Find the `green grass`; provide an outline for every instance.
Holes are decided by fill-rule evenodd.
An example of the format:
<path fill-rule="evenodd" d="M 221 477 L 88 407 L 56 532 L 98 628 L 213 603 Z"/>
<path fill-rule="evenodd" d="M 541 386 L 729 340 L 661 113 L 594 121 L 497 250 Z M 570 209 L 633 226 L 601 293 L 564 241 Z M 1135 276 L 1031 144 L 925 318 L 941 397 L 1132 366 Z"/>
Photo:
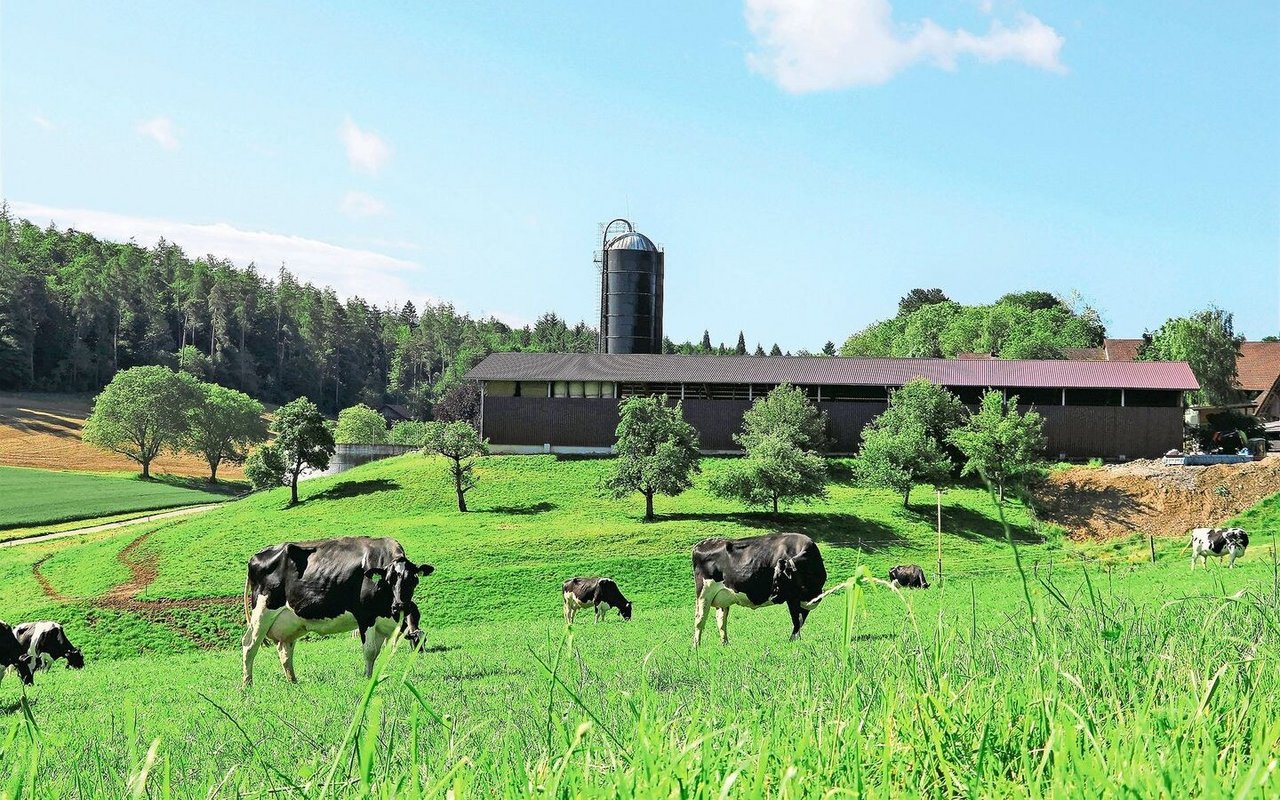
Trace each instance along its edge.
<path fill-rule="evenodd" d="M 225 500 L 231 487 L 224 486 L 216 491 L 201 486 L 200 482 L 177 479 L 143 481 L 135 476 L 101 475 L 0 466 L 0 530 L 23 529 L 25 533 L 35 533 L 47 526 L 54 527 L 63 522 L 116 516 L 124 513 L 159 509 Z"/>
<path fill-rule="evenodd" d="M 255 495 L 199 517 L 0 551 L 0 606 L 7 620 L 58 617 L 90 660 L 82 673 L 56 668 L 24 695 L 11 677 L 0 691 L 0 793 L 18 797 L 122 797 L 145 770 L 145 797 L 319 797 L 508 797 L 1260 797 L 1276 795 L 1280 730 L 1280 635 L 1271 555 L 1260 541 L 1233 570 L 1190 571 L 1170 539 L 1150 564 L 1144 540 L 1083 551 L 1040 542 L 1018 505 L 1005 506 L 1027 575 L 1025 585 L 988 495 L 963 488 L 944 494 L 944 581 L 936 579 L 932 493 L 922 489 L 910 511 L 894 495 L 835 484 L 830 502 L 770 518 L 712 498 L 700 488 L 658 503 L 659 521 L 641 523 L 642 499 L 614 500 L 595 490 L 610 462 L 515 456 L 485 460 L 466 515 L 457 514 L 441 463 L 411 455 L 302 485 L 303 504 L 286 509 L 284 491 Z M 239 689 L 241 613 L 232 602 L 156 615 L 101 607 L 101 597 L 131 574 L 117 555 L 146 532 L 133 557 L 155 564 L 156 578 L 141 598 L 238 598 L 246 559 L 259 547 L 284 540 L 354 534 L 396 536 L 415 560 L 438 567 L 417 590 L 429 649 L 384 654 L 376 681 L 364 680 L 358 643 L 348 636 L 304 640 L 296 650 L 299 685 L 285 684 L 272 651 L 260 651 L 253 690 Z M 690 546 L 708 535 L 742 536 L 775 529 L 805 531 L 819 541 L 833 583 L 855 577 L 854 587 L 827 599 L 812 615 L 801 642 L 791 643 L 785 609 L 733 610 L 729 644 L 692 649 Z M 635 603 L 635 620 L 594 624 L 584 613 L 568 638 L 560 616 L 559 582 L 573 574 L 612 574 Z M 873 579 L 904 560 L 924 565 L 935 588 L 898 594 Z M 51 601 L 32 578 L 35 562 L 66 602 Z"/>

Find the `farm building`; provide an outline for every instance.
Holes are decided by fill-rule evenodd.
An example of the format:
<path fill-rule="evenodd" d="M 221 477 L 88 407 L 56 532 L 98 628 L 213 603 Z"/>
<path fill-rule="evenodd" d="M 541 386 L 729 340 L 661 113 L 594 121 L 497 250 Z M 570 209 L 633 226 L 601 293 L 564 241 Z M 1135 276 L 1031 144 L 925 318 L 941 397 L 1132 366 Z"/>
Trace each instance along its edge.
<path fill-rule="evenodd" d="M 751 402 L 783 382 L 798 386 L 828 415 L 834 452 L 851 453 L 857 449 L 862 428 L 886 408 L 889 392 L 918 376 L 953 390 L 965 404 L 975 404 L 989 387 L 1018 397 L 1020 407 L 1034 407 L 1045 417 L 1049 454 L 1054 457 L 1119 459 L 1158 456 L 1181 445 L 1183 432 L 1183 392 L 1199 387 L 1186 363 L 851 358 L 519 353 L 498 353 L 489 356 L 465 376 L 481 384 L 481 428 L 496 452 L 607 452 L 614 442 L 620 401 L 630 396 L 663 394 L 682 401 L 686 419 L 698 429 L 704 452 L 732 452 L 737 448 L 732 438 Z"/>

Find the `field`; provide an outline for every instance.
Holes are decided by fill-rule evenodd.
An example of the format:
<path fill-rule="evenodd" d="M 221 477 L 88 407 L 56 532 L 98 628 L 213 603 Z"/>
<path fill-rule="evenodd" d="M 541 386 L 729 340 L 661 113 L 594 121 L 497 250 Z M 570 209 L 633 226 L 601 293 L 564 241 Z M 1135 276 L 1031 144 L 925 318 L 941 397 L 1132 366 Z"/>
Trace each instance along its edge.
<path fill-rule="evenodd" d="M 112 516 L 133 512 L 223 501 L 228 497 L 225 492 L 209 491 L 196 485 L 182 485 L 160 481 L 146 481 L 121 475 L 95 475 L 0 466 L 0 539 L 6 538 L 5 530 L 53 525 L 70 521 Z"/>
<path fill-rule="evenodd" d="M 658 522 L 640 522 L 641 499 L 613 500 L 596 489 L 610 462 L 533 457 L 487 458 L 465 516 L 456 512 L 441 462 L 408 455 L 302 484 L 303 504 L 287 510 L 283 490 L 249 497 L 197 517 L 0 551 L 0 612 L 8 621 L 59 618 L 90 661 L 81 673 L 57 667 L 24 694 L 13 677 L 0 685 L 0 710 L 9 713 L 0 769 L 0 792 L 16 797 L 325 797 L 545 796 L 742 797 L 1274 797 L 1280 733 L 1280 644 L 1276 565 L 1268 543 L 1280 517 L 1275 497 L 1244 514 L 1256 541 L 1237 568 L 1189 572 L 1181 538 L 1160 540 L 1154 565 L 1141 542 L 1110 541 L 1089 549 L 1040 538 L 1021 507 L 1007 504 L 1008 535 L 988 494 L 973 488 L 944 494 L 943 580 L 936 575 L 932 493 L 920 488 L 910 511 L 894 495 L 834 484 L 830 502 L 770 518 L 710 497 L 699 486 L 679 498 L 658 500 Z M 260 652 L 252 691 L 238 686 L 244 562 L 259 547 L 281 541 L 347 534 L 391 535 L 438 570 L 418 587 L 428 647 L 383 654 L 375 682 L 363 678 L 358 643 L 346 636 L 304 640 L 297 648 L 298 686 L 286 684 L 269 650 Z M 690 545 L 709 535 L 738 536 L 779 529 L 809 532 L 822 546 L 832 583 L 854 581 L 815 610 L 800 642 L 791 643 L 784 609 L 732 612 L 729 644 L 691 648 Z M 588 613 L 568 632 L 560 617 L 559 583 L 572 574 L 612 574 L 635 604 L 635 620 L 593 624 Z M 905 560 L 924 565 L 934 589 L 899 594 L 875 579 Z"/>
<path fill-rule="evenodd" d="M 81 442 L 80 432 L 92 406 L 91 398 L 79 395 L 0 392 L 0 465 L 95 472 L 141 472 L 137 464 L 123 456 L 94 448 Z M 194 477 L 208 477 L 208 467 L 203 459 L 185 454 L 176 455 L 165 453 L 152 462 L 152 473 Z M 244 475 L 238 466 L 226 463 L 219 468 L 219 478 L 240 480 Z"/>

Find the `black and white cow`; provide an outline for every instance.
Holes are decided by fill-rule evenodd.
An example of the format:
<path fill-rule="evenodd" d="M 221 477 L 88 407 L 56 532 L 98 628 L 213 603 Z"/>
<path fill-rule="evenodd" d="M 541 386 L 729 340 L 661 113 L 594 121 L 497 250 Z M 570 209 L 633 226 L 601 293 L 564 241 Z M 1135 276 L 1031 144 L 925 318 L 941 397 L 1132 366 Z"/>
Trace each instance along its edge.
<path fill-rule="evenodd" d="M 372 675 L 373 667 L 384 642 L 402 626 L 416 629 L 416 607 L 411 598 L 420 576 L 430 575 L 435 569 L 428 564 L 416 565 L 408 560 L 399 542 L 389 538 L 348 537 L 316 542 L 279 544 L 265 549 L 250 558 L 245 591 L 246 631 L 242 643 L 244 684 L 251 685 L 255 653 L 266 638 L 276 642 L 285 677 L 296 683 L 292 662 L 294 642 L 309 632 L 324 635 L 357 630 L 363 643 L 366 675 Z"/>
<path fill-rule="evenodd" d="M 17 671 L 24 684 L 29 685 L 33 683 L 32 672 L 30 666 L 30 657 L 21 647 L 12 629 L 7 623 L 0 621 L 0 679 L 11 666 Z"/>
<path fill-rule="evenodd" d="M 793 621 L 792 641 L 797 639 L 808 614 L 820 599 L 827 576 L 822 557 L 815 542 L 806 535 L 794 533 L 779 533 L 735 540 L 712 538 L 701 541 L 693 547 L 692 558 L 696 596 L 694 646 L 699 646 L 708 609 L 715 607 L 721 642 L 727 644 L 727 620 L 730 608 L 736 605 L 751 608 L 786 603 Z"/>
<path fill-rule="evenodd" d="M 889 571 L 890 584 L 896 588 L 920 588 L 925 589 L 929 588 L 929 584 L 921 567 L 913 564 L 899 565 L 892 567 Z"/>
<path fill-rule="evenodd" d="M 61 624 L 51 621 L 20 623 L 13 630 L 22 650 L 29 656 L 31 669 L 51 668 L 55 660 L 64 658 L 69 668 L 82 669 L 85 663 L 82 652 L 71 644 Z"/>
<path fill-rule="evenodd" d="M 1207 558 L 1211 555 L 1220 558 L 1229 556 L 1228 567 L 1233 567 L 1234 561 L 1245 553 L 1249 540 L 1246 532 L 1239 528 L 1196 528 L 1191 531 L 1191 546 L 1192 550 L 1191 569 L 1195 567 L 1197 559 L 1201 559 L 1203 566 L 1207 568 Z"/>
<path fill-rule="evenodd" d="M 601 577 L 595 578 L 573 577 L 563 583 L 564 616 L 566 623 L 571 625 L 578 609 L 593 606 L 597 623 L 603 620 L 609 607 L 616 608 L 624 620 L 630 620 L 632 615 L 632 604 L 622 593 L 614 580 Z"/>

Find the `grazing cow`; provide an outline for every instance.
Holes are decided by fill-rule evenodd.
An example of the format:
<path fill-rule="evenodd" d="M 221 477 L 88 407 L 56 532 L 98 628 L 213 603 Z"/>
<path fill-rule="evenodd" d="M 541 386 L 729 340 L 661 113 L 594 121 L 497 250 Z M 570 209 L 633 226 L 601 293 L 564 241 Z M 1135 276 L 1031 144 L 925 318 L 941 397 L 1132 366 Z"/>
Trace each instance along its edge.
<path fill-rule="evenodd" d="M 66 660 L 67 666 L 74 669 L 82 669 L 85 663 L 82 652 L 71 644 L 61 624 L 51 621 L 21 623 L 14 628 L 14 633 L 23 651 L 27 653 L 33 670 L 52 668 L 54 661 L 61 658 Z"/>
<path fill-rule="evenodd" d="M 29 685 L 33 683 L 32 672 L 30 666 L 30 657 L 21 647 L 12 629 L 7 623 L 0 621 L 0 679 L 9 667 L 13 667 L 18 673 L 24 684 Z"/>
<path fill-rule="evenodd" d="M 823 560 L 815 542 L 806 535 L 794 533 L 780 533 L 735 540 L 712 538 L 701 541 L 693 549 L 692 556 L 696 597 L 694 647 L 699 646 L 708 609 L 716 608 L 717 625 L 722 643 L 727 644 L 727 620 L 730 607 L 737 605 L 751 608 L 784 603 L 788 606 L 793 622 L 792 640 L 796 640 L 809 613 L 819 600 L 827 577 Z"/>
<path fill-rule="evenodd" d="M 929 588 L 929 584 L 921 567 L 916 564 L 894 566 L 889 572 L 889 580 L 894 588 L 918 588 L 925 589 Z"/>
<path fill-rule="evenodd" d="M 420 576 L 430 575 L 435 569 L 428 564 L 416 565 L 408 560 L 399 542 L 389 538 L 352 537 L 305 543 L 286 543 L 266 548 L 249 559 L 245 593 L 247 629 L 242 642 L 244 684 L 251 685 L 253 663 L 258 647 L 268 638 L 276 642 L 285 677 L 296 683 L 292 660 L 294 642 L 308 632 L 324 635 L 357 630 L 363 643 L 366 676 L 372 675 L 374 663 L 386 639 L 393 635 L 402 625 L 416 629 L 416 608 L 411 598 Z"/>
<path fill-rule="evenodd" d="M 625 598 L 614 580 L 607 578 L 593 578 L 575 577 L 563 582 L 564 613 L 566 624 L 572 624 L 577 610 L 590 606 L 594 607 L 596 622 L 603 620 L 610 606 L 618 610 L 623 619 L 630 621 L 632 614 L 632 603 Z"/>
<path fill-rule="evenodd" d="M 1229 554 L 1228 567 L 1233 567 L 1235 560 L 1244 554 L 1249 541 L 1247 533 L 1242 528 L 1196 528 L 1191 531 L 1191 546 L 1192 550 L 1191 569 L 1195 567 L 1197 559 L 1201 559 L 1203 566 L 1207 569 L 1207 558 L 1211 555 L 1220 558 Z"/>

